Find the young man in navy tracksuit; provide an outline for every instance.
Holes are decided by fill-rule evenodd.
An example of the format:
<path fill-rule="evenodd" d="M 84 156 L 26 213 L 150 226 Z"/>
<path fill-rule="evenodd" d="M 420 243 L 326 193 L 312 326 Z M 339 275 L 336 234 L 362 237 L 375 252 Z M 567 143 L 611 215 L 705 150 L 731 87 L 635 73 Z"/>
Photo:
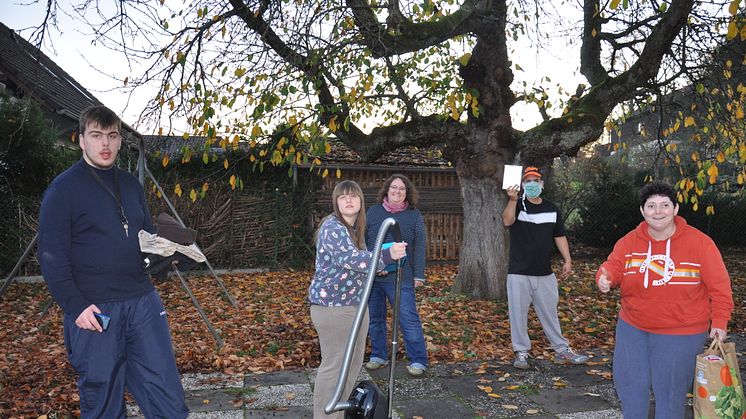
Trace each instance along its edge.
<path fill-rule="evenodd" d="M 139 230 L 154 231 L 143 188 L 132 175 L 114 166 L 122 142 L 120 118 L 108 108 L 97 106 L 82 112 L 79 125 L 79 142 L 84 157 L 57 177 L 49 186 L 43 200 L 40 215 L 38 254 L 43 275 L 51 293 L 64 312 L 64 338 L 70 362 L 79 375 L 78 384 L 82 418 L 125 418 L 124 389 L 133 395 L 145 417 L 185 418 L 188 413 L 174 355 L 164 306 L 150 280 L 144 273 L 138 238 Z"/>

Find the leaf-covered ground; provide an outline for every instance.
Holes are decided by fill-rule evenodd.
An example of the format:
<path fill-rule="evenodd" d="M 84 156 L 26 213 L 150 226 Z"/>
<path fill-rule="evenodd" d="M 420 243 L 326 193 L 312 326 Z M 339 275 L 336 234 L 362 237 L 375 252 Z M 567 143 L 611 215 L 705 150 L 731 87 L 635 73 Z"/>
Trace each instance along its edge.
<path fill-rule="evenodd" d="M 168 310 L 179 368 L 183 372 L 213 372 L 238 373 L 314 367 L 319 364 L 319 353 L 315 331 L 310 320 L 306 294 L 311 271 L 282 271 L 253 274 L 230 274 L 220 276 L 240 305 L 236 310 L 219 294 L 219 288 L 211 276 L 190 277 L 189 282 L 211 321 L 221 332 L 226 344 L 220 351 L 176 277 L 156 285 Z M 55 304 L 41 317 L 50 297 L 44 284 L 22 284 L 14 283 L 0 303 L 0 417 L 35 417 L 53 412 L 57 414 L 77 413 L 78 403 L 75 376 L 67 361 L 62 337 L 61 310 Z M 456 270 L 456 265 L 429 266 L 427 286 L 418 288 L 418 300 L 431 364 L 477 360 L 512 359 L 506 302 L 475 301 L 449 293 Z M 600 295 L 595 289 L 593 280 L 600 258 L 576 256 L 573 276 L 560 284 L 560 319 L 564 332 L 576 349 L 614 347 L 613 330 L 618 309 L 618 294 Z M 731 329 L 742 333 L 746 331 L 746 250 L 724 250 L 726 262 L 733 281 L 735 308 Z M 530 322 L 535 356 L 550 356 L 547 342 L 532 311 Z"/>

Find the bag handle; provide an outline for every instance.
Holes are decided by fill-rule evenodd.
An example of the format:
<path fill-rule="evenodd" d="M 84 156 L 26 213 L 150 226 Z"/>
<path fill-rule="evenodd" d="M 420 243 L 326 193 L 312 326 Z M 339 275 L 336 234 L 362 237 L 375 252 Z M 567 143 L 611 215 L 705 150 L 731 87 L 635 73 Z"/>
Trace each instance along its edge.
<path fill-rule="evenodd" d="M 717 337 L 714 337 L 708 349 L 709 351 L 713 351 L 715 350 L 715 346 L 717 345 L 717 349 L 719 352 L 722 358 L 725 359 L 725 351 L 723 347 L 722 346 L 722 340 Z"/>

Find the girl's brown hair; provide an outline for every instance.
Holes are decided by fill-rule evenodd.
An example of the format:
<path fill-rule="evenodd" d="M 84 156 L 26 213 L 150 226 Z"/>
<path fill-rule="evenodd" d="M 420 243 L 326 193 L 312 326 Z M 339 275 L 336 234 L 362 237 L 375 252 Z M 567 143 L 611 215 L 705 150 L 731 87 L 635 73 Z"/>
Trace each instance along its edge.
<path fill-rule="evenodd" d="M 333 215 L 347 228 L 348 233 L 351 237 L 354 244 L 361 250 L 366 250 L 365 238 L 366 216 L 364 198 L 362 190 L 356 182 L 349 180 L 345 180 L 338 183 L 335 187 L 332 194 L 332 201 L 333 213 L 323 219 L 319 225 L 319 227 L 330 217 Z M 354 195 L 360 197 L 361 206 L 354 226 L 349 225 L 344 218 L 341 213 L 338 206 L 338 197 L 343 195 Z M 317 228 L 316 237 L 317 239 L 319 231 Z"/>
<path fill-rule="evenodd" d="M 419 198 L 419 194 L 413 183 L 403 174 L 393 174 L 385 181 L 378 193 L 378 202 L 383 203 L 384 198 L 387 197 L 388 191 L 392 182 L 396 179 L 400 179 L 404 184 L 406 188 L 406 200 L 409 204 L 409 208 L 416 208 Z"/>

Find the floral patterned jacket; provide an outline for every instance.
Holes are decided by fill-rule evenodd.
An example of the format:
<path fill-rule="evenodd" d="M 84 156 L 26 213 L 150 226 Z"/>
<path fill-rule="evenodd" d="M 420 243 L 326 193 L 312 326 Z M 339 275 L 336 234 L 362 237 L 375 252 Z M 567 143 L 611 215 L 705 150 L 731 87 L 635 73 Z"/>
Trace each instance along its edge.
<path fill-rule="evenodd" d="M 314 276 L 310 285 L 308 298 L 311 304 L 329 307 L 352 306 L 359 305 L 363 287 L 370 266 L 373 253 L 356 247 L 345 226 L 332 214 L 322 224 L 317 235 L 315 271 Z M 392 261 L 388 250 L 384 250 L 377 266 L 382 267 Z"/>

